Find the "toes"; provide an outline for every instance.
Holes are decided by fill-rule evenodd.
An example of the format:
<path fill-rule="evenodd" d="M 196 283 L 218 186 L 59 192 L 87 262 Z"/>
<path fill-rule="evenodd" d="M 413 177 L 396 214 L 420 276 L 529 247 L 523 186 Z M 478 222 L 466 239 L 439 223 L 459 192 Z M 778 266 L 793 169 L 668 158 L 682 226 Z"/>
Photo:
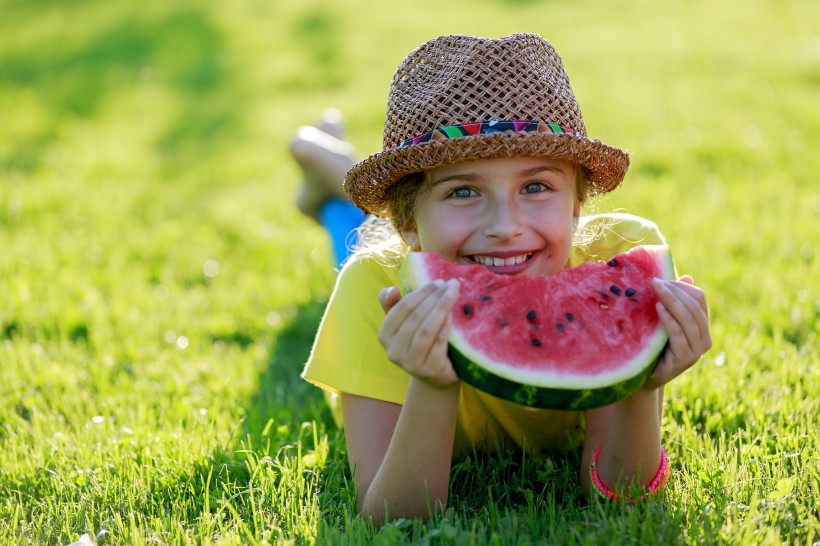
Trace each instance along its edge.
<path fill-rule="evenodd" d="M 317 128 L 339 139 L 344 138 L 344 122 L 342 113 L 337 108 L 328 108 L 323 113 L 318 123 L 316 124 Z"/>

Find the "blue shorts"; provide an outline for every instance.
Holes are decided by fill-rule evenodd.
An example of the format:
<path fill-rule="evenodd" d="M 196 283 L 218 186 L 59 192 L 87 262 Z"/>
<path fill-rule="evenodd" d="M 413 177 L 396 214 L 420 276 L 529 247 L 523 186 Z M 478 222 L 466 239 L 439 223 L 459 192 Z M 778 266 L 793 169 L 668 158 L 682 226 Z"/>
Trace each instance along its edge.
<path fill-rule="evenodd" d="M 322 205 L 319 211 L 319 218 L 322 225 L 330 235 L 334 257 L 339 270 L 350 255 L 357 242 L 357 229 L 365 219 L 365 215 L 363 211 L 348 201 L 336 198 L 331 198 Z"/>

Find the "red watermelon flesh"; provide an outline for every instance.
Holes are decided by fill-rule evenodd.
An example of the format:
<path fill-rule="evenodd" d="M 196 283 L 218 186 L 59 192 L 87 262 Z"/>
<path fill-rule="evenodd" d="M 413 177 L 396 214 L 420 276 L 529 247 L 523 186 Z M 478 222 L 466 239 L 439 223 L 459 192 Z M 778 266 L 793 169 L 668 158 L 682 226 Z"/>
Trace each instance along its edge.
<path fill-rule="evenodd" d="M 446 261 L 435 253 L 410 253 L 401 274 L 404 288 L 420 286 L 436 279 L 458 278 L 462 287 L 453 311 L 453 326 L 450 338 L 450 356 L 461 379 L 496 396 L 533 406 L 574 409 L 602 406 L 622 398 L 640 386 L 652 370 L 668 339 L 655 309 L 657 298 L 651 284 L 653 277 L 670 279 L 674 276 L 671 257 L 667 246 L 638 246 L 611 259 L 561 270 L 553 276 L 541 277 L 498 275 L 481 265 L 459 265 Z"/>

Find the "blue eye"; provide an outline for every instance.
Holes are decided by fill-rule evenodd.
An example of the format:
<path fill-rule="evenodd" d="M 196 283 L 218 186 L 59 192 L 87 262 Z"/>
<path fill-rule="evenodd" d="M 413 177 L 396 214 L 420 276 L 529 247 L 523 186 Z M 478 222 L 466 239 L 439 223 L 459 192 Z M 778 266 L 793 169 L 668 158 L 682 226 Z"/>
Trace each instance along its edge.
<path fill-rule="evenodd" d="M 474 195 L 473 190 L 467 187 L 460 187 L 453 190 L 450 194 L 451 197 L 458 198 L 468 198 Z"/>
<path fill-rule="evenodd" d="M 550 188 L 545 184 L 541 182 L 530 182 L 524 187 L 523 192 L 528 194 L 546 192 L 544 191 L 549 191 Z"/>

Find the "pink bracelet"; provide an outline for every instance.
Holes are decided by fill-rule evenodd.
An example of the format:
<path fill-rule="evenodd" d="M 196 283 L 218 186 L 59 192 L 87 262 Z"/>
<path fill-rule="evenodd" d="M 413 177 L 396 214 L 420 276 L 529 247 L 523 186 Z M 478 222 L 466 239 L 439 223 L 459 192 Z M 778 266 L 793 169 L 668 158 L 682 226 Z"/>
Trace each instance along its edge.
<path fill-rule="evenodd" d="M 670 476 L 671 470 L 666 453 L 662 445 L 661 447 L 661 458 L 660 465 L 655 475 L 650 483 L 646 488 L 648 492 L 637 499 L 621 496 L 604 485 L 599 476 L 597 470 L 597 466 L 599 455 L 603 446 L 601 444 L 595 452 L 590 467 L 590 478 L 600 496 L 608 500 L 615 502 L 620 502 L 625 499 L 630 502 L 634 502 L 655 494 L 667 484 Z"/>

